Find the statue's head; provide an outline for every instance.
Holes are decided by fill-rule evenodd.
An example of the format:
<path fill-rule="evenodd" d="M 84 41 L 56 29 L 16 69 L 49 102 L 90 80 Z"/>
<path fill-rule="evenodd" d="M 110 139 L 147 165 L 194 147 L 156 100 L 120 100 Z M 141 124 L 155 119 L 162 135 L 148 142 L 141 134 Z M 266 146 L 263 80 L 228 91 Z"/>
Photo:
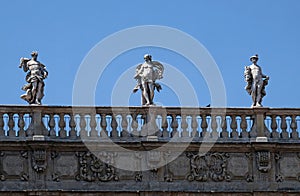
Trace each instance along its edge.
<path fill-rule="evenodd" d="M 37 51 L 33 51 L 31 54 L 32 57 L 37 57 L 38 56 L 38 52 Z"/>
<path fill-rule="evenodd" d="M 259 58 L 258 59 L 258 54 L 254 55 L 250 57 L 250 61 L 253 62 L 253 61 L 257 62 Z"/>
<path fill-rule="evenodd" d="M 144 60 L 147 61 L 147 60 L 151 61 L 152 60 L 152 56 L 149 54 L 145 54 L 144 56 Z"/>

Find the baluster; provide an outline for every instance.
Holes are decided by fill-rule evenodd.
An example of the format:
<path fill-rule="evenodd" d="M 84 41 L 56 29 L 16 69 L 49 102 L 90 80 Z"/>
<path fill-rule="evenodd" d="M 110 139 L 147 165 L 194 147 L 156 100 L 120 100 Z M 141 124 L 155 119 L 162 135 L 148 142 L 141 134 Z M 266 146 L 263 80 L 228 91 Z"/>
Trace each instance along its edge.
<path fill-rule="evenodd" d="M 211 128 L 212 132 L 211 132 L 210 136 L 214 138 L 218 138 L 219 137 L 218 134 L 217 129 L 218 127 L 216 119 L 216 115 L 213 114 L 211 118 Z"/>
<path fill-rule="evenodd" d="M 278 128 L 276 119 L 276 115 L 272 115 L 271 118 L 271 130 L 272 128 L 271 138 L 280 138 L 281 134 L 277 132 L 277 128 Z"/>
<path fill-rule="evenodd" d="M 191 125 L 192 131 L 191 136 L 194 137 L 192 136 L 196 135 L 197 138 L 197 136 L 202 137 L 202 132 L 198 132 L 197 128 L 198 128 L 197 116 L 196 115 L 192 115 Z"/>
<path fill-rule="evenodd" d="M 18 121 L 18 125 L 19 129 L 18 134 L 19 137 L 26 137 L 25 131 L 24 129 L 25 125 L 24 118 L 23 119 L 24 115 L 25 114 L 21 113 L 19 115 Z"/>
<path fill-rule="evenodd" d="M 66 133 L 65 126 L 66 125 L 64 119 L 64 113 L 60 113 L 59 116 L 59 124 L 58 122 L 59 128 L 59 134 L 58 134 L 61 138 L 65 138 L 66 137 Z"/>
<path fill-rule="evenodd" d="M 15 136 L 15 133 L 13 129 L 14 127 L 14 121 L 13 117 L 14 113 L 8 113 L 9 118 L 8 123 L 8 129 L 9 127 L 7 134 L 7 136 L 12 136 L 10 137 Z"/>
<path fill-rule="evenodd" d="M 68 114 L 70 115 L 70 119 L 69 124 L 70 129 L 69 136 L 74 138 L 75 137 L 77 136 L 76 129 L 75 131 L 76 127 L 75 116 L 73 113 Z"/>
<path fill-rule="evenodd" d="M 297 125 L 296 121 L 296 117 L 297 116 L 293 115 L 290 117 L 292 118 L 290 127 L 292 131 L 291 136 L 292 139 L 298 139 Z"/>
<path fill-rule="evenodd" d="M 101 130 L 100 135 L 102 138 L 102 136 L 106 137 L 108 136 L 107 123 L 106 118 L 106 114 L 101 113 L 100 115 L 101 119 L 100 125 L 102 130 Z"/>
<path fill-rule="evenodd" d="M 265 122 L 271 120 L 266 118 L 268 117 L 265 115 L 263 123 L 264 129 L 264 131 L 265 137 L 270 138 L 271 138 L 271 129 L 270 131 L 269 127 L 266 126 L 267 123 Z"/>
<path fill-rule="evenodd" d="M 171 137 L 175 136 L 176 137 L 180 136 L 179 135 L 177 130 L 178 126 L 179 126 L 176 118 L 176 114 L 172 114 L 172 118 L 171 127 L 172 128 Z"/>
<path fill-rule="evenodd" d="M 220 135 L 220 137 L 224 138 L 228 138 L 229 136 L 229 134 L 227 130 L 227 122 L 226 115 L 224 115 L 223 114 L 222 119 L 221 125 L 222 131 Z"/>
<path fill-rule="evenodd" d="M 121 121 L 121 125 L 122 129 L 121 134 L 120 132 L 121 137 L 126 137 L 130 136 L 129 130 L 127 130 L 128 128 L 127 115 L 125 114 L 121 114 L 122 119 Z"/>
<path fill-rule="evenodd" d="M 4 126 L 4 124 L 3 113 L 0 113 L 0 136 L 5 136 L 5 132 L 3 128 Z"/>
<path fill-rule="evenodd" d="M 116 115 L 112 114 L 111 117 L 112 115 L 111 128 L 112 126 L 111 137 L 118 137 L 118 129 L 117 131 L 118 124 L 116 120 Z"/>
<path fill-rule="evenodd" d="M 231 119 L 231 123 L 230 126 L 231 130 L 230 137 L 234 138 L 238 138 L 237 125 L 236 116 L 234 115 L 230 115 Z"/>
<path fill-rule="evenodd" d="M 287 129 L 286 116 L 285 115 L 281 115 L 281 127 L 280 125 L 282 132 L 281 131 L 282 138 L 287 139 L 289 138 L 289 134 L 286 129 Z"/>
<path fill-rule="evenodd" d="M 55 126 L 55 119 L 54 114 L 49 114 L 49 119 L 50 117 L 49 121 L 50 135 L 50 137 L 55 137 L 56 135 L 55 128 L 54 130 Z"/>
<path fill-rule="evenodd" d="M 162 114 L 162 124 L 161 128 L 162 126 L 162 131 L 161 136 L 164 137 L 169 137 L 168 130 L 166 129 L 168 129 L 167 114 L 163 113 L 165 114 Z"/>
<path fill-rule="evenodd" d="M 79 122 L 80 128 L 80 136 L 83 137 L 88 137 L 88 131 L 86 130 L 87 122 L 86 124 L 85 114 L 82 113 L 78 115 L 80 115 L 80 124 Z"/>
<path fill-rule="evenodd" d="M 146 114 L 142 114 L 143 124 L 143 126 L 141 128 L 141 135 L 144 136 L 149 136 L 150 134 L 149 135 L 150 123 L 150 114 L 148 113 Z"/>
<path fill-rule="evenodd" d="M 240 126 L 241 130 L 240 137 L 243 138 L 248 138 L 250 137 L 248 132 L 247 131 L 247 126 L 246 115 L 241 115 L 241 119 Z"/>
<path fill-rule="evenodd" d="M 206 136 L 207 132 L 208 125 L 206 119 L 206 115 L 204 114 L 202 114 L 201 117 L 202 120 L 201 121 L 202 137 L 208 137 Z"/>
<path fill-rule="evenodd" d="M 158 136 L 160 135 L 158 127 L 156 123 L 157 112 L 154 110 L 155 111 L 151 111 L 149 114 L 150 120 L 150 127 L 148 128 L 151 128 L 147 130 L 150 131 L 148 135 L 154 135 Z"/>
<path fill-rule="evenodd" d="M 187 120 L 187 116 L 183 114 L 182 113 L 181 123 L 182 133 L 182 137 L 189 137 L 189 132 L 187 128 L 188 128 Z"/>
<path fill-rule="evenodd" d="M 137 114 L 135 113 L 131 113 L 132 119 L 131 128 L 132 126 L 132 135 L 135 136 L 139 136 L 139 134 L 137 130 L 138 126 L 137 118 Z"/>
<path fill-rule="evenodd" d="M 143 120 L 143 125 L 147 125 L 147 124 L 149 121 L 149 115 L 147 114 L 142 114 L 142 118 L 144 121 Z"/>
<path fill-rule="evenodd" d="M 48 137 L 49 136 L 48 125 L 44 125 L 47 124 L 47 120 L 48 120 L 46 116 L 47 114 L 41 112 L 40 119 L 40 124 L 42 128 L 41 134 L 44 136 Z M 46 124 L 45 122 L 46 119 Z"/>
<path fill-rule="evenodd" d="M 28 114 L 28 116 L 24 119 L 27 119 L 23 121 L 25 121 L 25 126 L 27 124 L 28 125 L 26 130 L 25 133 L 26 137 L 28 137 L 29 135 L 29 137 L 33 136 L 33 131 L 34 130 L 30 129 L 30 125 L 31 127 L 33 122 L 32 121 L 32 114 Z"/>
<path fill-rule="evenodd" d="M 96 118 L 96 114 L 92 113 L 90 115 L 90 128 L 91 128 L 90 132 L 90 136 L 93 137 L 98 137 L 98 133 L 96 129 L 97 125 Z"/>
<path fill-rule="evenodd" d="M 252 127 L 251 128 L 249 134 L 251 139 L 252 138 L 256 138 L 258 134 L 257 129 L 257 125 L 255 124 L 257 124 L 256 120 L 257 122 L 256 115 L 255 114 L 251 116 Z"/>

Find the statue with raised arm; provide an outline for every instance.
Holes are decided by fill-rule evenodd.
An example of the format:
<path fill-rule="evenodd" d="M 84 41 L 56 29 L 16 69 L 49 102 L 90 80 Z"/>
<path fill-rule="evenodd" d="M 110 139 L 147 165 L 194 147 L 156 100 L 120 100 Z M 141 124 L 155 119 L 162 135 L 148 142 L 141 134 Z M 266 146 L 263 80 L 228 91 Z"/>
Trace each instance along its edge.
<path fill-rule="evenodd" d="M 251 107 L 262 107 L 262 99 L 266 94 L 265 87 L 268 83 L 269 78 L 268 76 L 263 74 L 262 71 L 261 67 L 257 64 L 258 59 L 259 59 L 257 54 L 255 55 L 250 57 L 250 62 L 251 60 L 252 64 L 248 66 L 245 66 L 244 77 L 245 75 L 245 80 L 247 84 L 245 88 L 246 90 L 252 98 L 252 102 L 253 102 Z"/>
<path fill-rule="evenodd" d="M 136 73 L 134 77 L 137 81 L 137 85 L 136 86 L 133 90 L 134 93 L 141 89 L 142 93 L 142 99 L 141 101 L 143 106 L 155 105 L 153 101 L 154 96 L 154 92 L 155 88 L 158 92 L 162 89 L 160 84 L 156 83 L 156 80 L 164 78 L 163 77 L 164 68 L 162 64 L 156 61 L 152 61 L 152 56 L 148 54 L 147 53 L 144 57 L 145 62 L 141 64 L 139 64 L 136 68 Z"/>
<path fill-rule="evenodd" d="M 35 51 L 31 53 L 31 59 L 21 57 L 20 62 L 19 68 L 23 68 L 24 72 L 27 72 L 26 79 L 27 84 L 25 84 L 21 89 L 27 92 L 21 96 L 19 96 L 30 104 L 36 104 L 41 105 L 41 101 L 44 95 L 44 87 L 45 85 L 43 80 L 48 77 L 48 72 L 46 69 L 45 65 L 44 65 L 38 61 L 37 62 L 38 52 Z"/>

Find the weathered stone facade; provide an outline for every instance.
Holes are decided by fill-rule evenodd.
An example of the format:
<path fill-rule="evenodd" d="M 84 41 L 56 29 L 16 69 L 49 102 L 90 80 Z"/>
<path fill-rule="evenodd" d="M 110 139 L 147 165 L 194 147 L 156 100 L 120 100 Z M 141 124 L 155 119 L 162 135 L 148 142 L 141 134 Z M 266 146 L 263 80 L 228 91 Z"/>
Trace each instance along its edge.
<path fill-rule="evenodd" d="M 262 138 L 265 129 L 275 128 L 275 124 L 272 125 L 272 117 L 276 111 L 269 110 L 263 113 L 263 126 L 255 121 L 245 125 L 251 125 L 252 129 L 246 137 L 239 136 L 235 137 L 215 137 L 197 137 L 187 140 L 188 136 L 175 137 L 165 137 L 159 132 L 159 137 L 139 136 L 121 134 L 117 137 L 102 138 L 101 133 L 96 136 L 91 134 L 73 136 L 69 134 L 51 136 L 51 126 L 56 126 L 66 127 L 67 122 L 58 119 L 48 128 L 44 123 L 35 125 L 31 123 L 38 123 L 37 119 L 53 109 L 46 107 L 37 107 L 46 112 L 41 115 L 30 114 L 32 119 L 26 129 L 26 121 L 15 119 L 4 118 L 3 123 L 0 127 L 4 133 L 1 137 L 0 150 L 0 193 L 4 195 L 12 192 L 17 195 L 41 195 L 48 194 L 55 195 L 82 194 L 139 195 L 196 195 L 200 193 L 204 195 L 241 195 L 287 195 L 285 194 L 296 195 L 300 193 L 300 145 L 299 138 L 291 138 L 292 132 L 288 138 L 275 138 L 270 136 L 273 132 Z M 289 129 L 297 131 L 297 118 L 284 122 L 275 121 L 284 131 Z M 174 122 L 170 121 L 167 126 L 196 127 L 195 122 L 187 121 L 188 126 L 181 121 Z M 132 170 L 123 170 L 116 166 L 117 162 L 126 164 L 127 159 L 134 165 Z M 11 128 L 17 126 L 26 130 L 23 137 L 17 134 L 8 134 Z M 231 130 L 238 129 L 243 126 L 243 120 L 238 120 L 232 123 L 232 119 L 228 124 Z M 298 110 L 289 110 L 277 114 L 287 116 L 299 116 Z M 93 127 L 108 127 L 107 122 L 95 120 Z M 122 120 L 116 120 L 118 126 L 125 128 L 132 122 L 128 119 L 127 124 Z M 83 122 L 79 120 L 73 127 L 90 125 L 92 121 Z M 31 135 L 26 134 L 30 127 L 43 127 L 43 130 L 33 130 Z M 213 120 L 207 121 L 207 128 L 215 126 Z M 272 114 L 269 125 L 265 118 L 268 113 Z M 0 112 L 1 117 L 5 117 L 7 113 L 3 108 Z M 217 127 L 226 127 L 221 121 L 216 123 Z M 108 144 L 108 141 L 122 147 L 120 149 Z M 255 137 L 251 137 L 251 131 L 258 133 Z M 166 160 L 176 154 L 174 161 Z M 156 123 L 158 127 L 167 125 Z M 233 113 L 233 108 L 230 115 L 239 115 Z M 206 127 L 203 122 L 199 126 Z M 255 109 L 248 109 L 255 113 Z M 150 124 L 146 130 L 149 131 Z M 286 134 L 282 132 L 278 135 Z"/>
<path fill-rule="evenodd" d="M 272 143 L 228 142 L 216 143 L 210 151 L 204 155 L 199 155 L 199 142 L 192 142 L 183 154 L 173 161 L 162 167 L 147 171 L 127 171 L 116 168 L 103 162 L 88 150 L 82 142 L 66 141 L 3 141 L 1 145 L 0 186 L 2 191 L 21 191 L 26 190 L 47 191 L 92 191 L 105 192 L 109 191 L 124 192 L 174 192 L 195 193 L 199 192 L 206 193 L 216 192 L 227 193 L 282 192 L 300 192 L 300 143 Z M 121 145 L 129 149 L 137 150 L 142 147 L 151 148 L 159 147 L 162 143 L 142 141 L 138 144 L 129 142 Z M 118 161 L 118 152 L 112 152 L 116 154 L 110 157 Z M 135 160 L 148 157 L 127 157 Z M 175 151 L 179 144 L 174 144 L 174 148 L 168 150 Z M 105 152 L 108 156 L 111 152 Z"/>

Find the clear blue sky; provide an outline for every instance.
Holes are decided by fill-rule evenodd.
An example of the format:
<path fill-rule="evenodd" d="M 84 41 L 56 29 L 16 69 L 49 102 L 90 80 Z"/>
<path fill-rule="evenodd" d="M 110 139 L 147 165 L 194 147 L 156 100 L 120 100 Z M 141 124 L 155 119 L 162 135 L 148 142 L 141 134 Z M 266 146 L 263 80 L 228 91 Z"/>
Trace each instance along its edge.
<path fill-rule="evenodd" d="M 170 0 L 154 0 L 150 1 L 132 0 L 122 1 L 118 0 L 53 0 L 49 1 L 31 0 L 0 0 L 0 20 L 1 24 L 0 37 L 1 75 L 0 79 L 2 88 L 0 99 L 0 104 L 28 104 L 18 97 L 24 92 L 20 89 L 24 83 L 25 73 L 18 66 L 20 57 L 30 57 L 31 51 L 35 50 L 39 51 L 39 60 L 46 65 L 49 72 L 49 78 L 45 80 L 46 84 L 43 102 L 46 105 L 71 105 L 73 85 L 77 71 L 84 58 L 92 48 L 104 38 L 120 30 L 141 25 L 160 25 L 172 27 L 189 34 L 205 46 L 216 62 L 223 77 L 227 96 L 227 107 L 248 107 L 252 104 L 250 97 L 244 89 L 245 84 L 243 76 L 244 66 L 250 64 L 249 57 L 254 54 L 258 53 L 260 57 L 258 64 L 262 66 L 263 72 L 271 78 L 266 90 L 268 95 L 264 98 L 263 105 L 271 107 L 300 107 L 300 92 L 297 87 L 300 83 L 300 65 L 299 61 L 300 45 L 300 0 Z M 201 106 L 210 103 L 210 95 L 202 76 L 187 65 L 191 62 L 171 52 L 151 47 L 144 47 L 129 51 L 116 58 L 109 66 L 113 70 L 107 73 L 107 79 L 98 81 L 106 84 L 106 89 L 100 83 L 95 95 L 95 104 L 100 105 L 111 105 L 111 90 L 121 74 L 126 70 L 142 62 L 144 53 L 151 53 L 154 59 L 174 66 L 190 78 L 198 97 Z M 162 92 L 155 97 L 155 101 L 167 106 L 173 106 L 180 105 L 176 97 L 176 93 L 166 85 Z M 129 99 L 128 105 L 139 105 L 140 94 L 134 94 Z"/>

